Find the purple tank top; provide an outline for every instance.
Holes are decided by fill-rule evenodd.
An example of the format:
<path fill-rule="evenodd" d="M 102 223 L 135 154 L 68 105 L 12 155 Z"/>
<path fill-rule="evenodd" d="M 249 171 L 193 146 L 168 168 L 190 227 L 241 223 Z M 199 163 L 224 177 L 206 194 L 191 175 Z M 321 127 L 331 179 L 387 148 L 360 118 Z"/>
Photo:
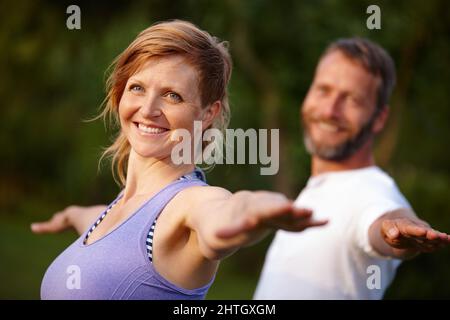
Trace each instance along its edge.
<path fill-rule="evenodd" d="M 89 229 L 56 258 L 46 271 L 41 286 L 41 299 L 84 299 L 101 300 L 112 299 L 116 300 L 129 299 L 179 299 L 188 300 L 203 299 L 214 280 L 214 278 L 205 286 L 194 289 L 184 289 L 170 282 L 158 273 L 149 259 L 146 246 L 146 238 L 153 223 L 168 202 L 180 191 L 191 186 L 206 186 L 205 182 L 198 179 L 181 179 L 173 182 L 161 190 L 112 231 L 89 245 L 82 244 Z M 120 195 L 107 208 L 111 206 L 119 199 Z"/>

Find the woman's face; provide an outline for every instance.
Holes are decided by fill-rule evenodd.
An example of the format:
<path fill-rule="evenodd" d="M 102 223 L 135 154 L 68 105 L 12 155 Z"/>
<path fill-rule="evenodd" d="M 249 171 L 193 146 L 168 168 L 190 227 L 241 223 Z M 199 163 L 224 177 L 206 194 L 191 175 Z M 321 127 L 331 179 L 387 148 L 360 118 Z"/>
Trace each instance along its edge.
<path fill-rule="evenodd" d="M 129 78 L 127 82 L 119 104 L 119 116 L 122 131 L 126 136 L 133 150 L 143 157 L 149 157 L 161 159 L 169 157 L 172 149 L 178 142 L 171 139 L 176 129 L 187 129 L 193 138 L 194 120 L 201 120 L 203 113 L 199 89 L 199 78 L 197 70 L 181 55 L 171 55 L 173 56 L 151 58 L 140 70 Z"/>

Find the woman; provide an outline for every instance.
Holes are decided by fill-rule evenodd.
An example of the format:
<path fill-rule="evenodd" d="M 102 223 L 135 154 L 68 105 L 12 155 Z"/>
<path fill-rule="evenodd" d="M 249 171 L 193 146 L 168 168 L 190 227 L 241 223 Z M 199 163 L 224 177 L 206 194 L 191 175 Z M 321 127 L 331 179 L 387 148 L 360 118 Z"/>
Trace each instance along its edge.
<path fill-rule="evenodd" d="M 195 121 L 201 121 L 203 130 L 210 128 L 225 129 L 229 114 L 226 88 L 231 74 L 231 60 L 224 44 L 190 23 L 181 21 L 170 21 L 156 24 L 143 31 L 116 60 L 108 84 L 107 104 L 102 116 L 113 116 L 120 125 L 120 132 L 115 141 L 103 154 L 112 156 L 114 168 L 122 189 L 116 199 L 104 210 L 99 206 L 86 209 L 87 213 L 76 217 L 70 214 L 80 210 L 72 207 L 54 216 L 53 224 L 60 228 L 72 224 L 83 235 L 53 261 L 42 281 L 41 294 L 42 299 L 203 299 L 212 283 L 220 261 L 234 252 L 240 247 L 260 240 L 274 227 L 298 232 L 308 227 L 322 225 L 325 221 L 312 221 L 310 211 L 294 208 L 292 202 L 280 194 L 269 192 L 255 192 L 243 191 L 233 194 L 222 188 L 207 185 L 201 172 L 192 164 L 175 165 L 171 159 L 171 152 L 177 142 L 174 138 L 178 130 L 187 130 L 192 134 Z M 89 229 L 85 223 L 92 219 L 92 213 L 98 217 Z M 45 227 L 34 225 L 34 232 L 46 232 Z"/>

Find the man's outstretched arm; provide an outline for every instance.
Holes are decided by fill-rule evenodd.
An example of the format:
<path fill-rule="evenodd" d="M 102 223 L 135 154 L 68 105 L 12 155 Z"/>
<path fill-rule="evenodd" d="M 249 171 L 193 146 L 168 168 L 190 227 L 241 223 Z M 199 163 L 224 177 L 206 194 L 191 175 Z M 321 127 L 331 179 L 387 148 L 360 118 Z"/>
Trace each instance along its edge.
<path fill-rule="evenodd" d="M 412 258 L 423 252 L 433 252 L 450 244 L 450 237 L 447 233 L 440 232 L 434 229 L 426 222 L 418 218 L 411 209 L 403 208 L 385 214 L 379 218 L 370 226 L 369 233 L 369 237 L 370 243 L 375 250 L 381 255 L 401 259 L 407 259 Z"/>

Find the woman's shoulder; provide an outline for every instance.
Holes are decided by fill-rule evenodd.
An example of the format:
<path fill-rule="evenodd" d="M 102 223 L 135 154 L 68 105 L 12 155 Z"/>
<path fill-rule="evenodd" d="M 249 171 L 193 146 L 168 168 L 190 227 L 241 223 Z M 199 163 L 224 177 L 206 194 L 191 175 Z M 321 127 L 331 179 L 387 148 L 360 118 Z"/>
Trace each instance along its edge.
<path fill-rule="evenodd" d="M 180 191 L 168 204 L 164 210 L 172 212 L 177 212 L 177 215 L 190 211 L 194 208 L 201 206 L 206 206 L 210 202 L 224 200 L 228 199 L 232 194 L 231 192 L 224 188 L 219 187 L 215 186 L 206 185 L 204 186 L 191 186 L 187 188 Z"/>
<path fill-rule="evenodd" d="M 226 189 L 220 187 L 205 185 L 207 186 L 192 186 L 181 191 L 169 202 L 163 210 L 164 214 L 162 215 L 174 225 L 184 224 L 188 215 L 193 212 L 198 211 L 199 207 L 204 208 L 216 201 L 224 201 L 230 197 L 232 193 Z"/>
<path fill-rule="evenodd" d="M 181 201 L 189 203 L 203 202 L 205 201 L 229 198 L 232 194 L 230 191 L 222 187 L 206 185 L 207 186 L 193 186 L 180 191 L 176 198 Z"/>

